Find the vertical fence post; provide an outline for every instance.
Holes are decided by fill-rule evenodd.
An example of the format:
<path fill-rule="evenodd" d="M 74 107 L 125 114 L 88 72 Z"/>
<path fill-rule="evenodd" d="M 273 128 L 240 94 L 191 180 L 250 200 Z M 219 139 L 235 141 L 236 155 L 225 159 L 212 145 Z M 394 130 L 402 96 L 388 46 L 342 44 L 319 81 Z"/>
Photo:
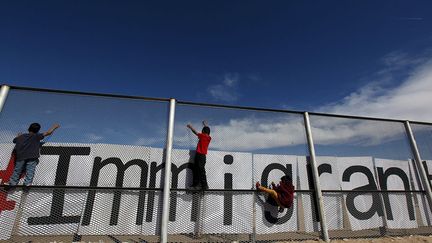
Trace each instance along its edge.
<path fill-rule="evenodd" d="M 0 91 L 0 112 L 1 112 L 4 106 L 6 99 L 7 98 L 10 87 L 6 85 L 2 85 Z"/>
<path fill-rule="evenodd" d="M 169 118 L 168 123 L 167 144 L 166 142 L 165 162 L 164 179 L 163 198 L 162 215 L 161 226 L 161 243 L 166 243 L 168 234 L 167 229 L 168 229 L 169 211 L 169 196 L 171 184 L 171 158 L 173 142 L 174 123 L 175 111 L 175 103 L 176 103 L 175 99 L 170 99 Z"/>
<path fill-rule="evenodd" d="M 424 185 L 424 189 L 426 192 L 429 204 L 429 207 L 432 211 L 432 193 L 428 177 L 426 172 L 422 164 L 422 162 L 415 138 L 412 131 L 409 121 L 405 121 L 405 126 L 406 132 L 410 141 L 412 152 L 414 156 L 415 161 L 421 177 L 423 185 Z"/>
<path fill-rule="evenodd" d="M 322 193 L 319 181 L 319 176 L 317 167 L 313 140 L 308 112 L 304 112 L 304 121 L 305 125 L 308 144 L 310 155 L 310 160 L 315 190 L 316 206 L 317 204 L 319 216 L 321 220 L 321 230 L 323 238 L 326 242 L 329 242 L 329 239 L 327 225 L 323 207 L 323 202 Z"/>
<path fill-rule="evenodd" d="M 252 226 L 252 240 L 251 238 L 252 243 L 256 243 L 256 204 L 257 192 L 253 192 L 253 204 L 252 221 L 253 219 Z"/>

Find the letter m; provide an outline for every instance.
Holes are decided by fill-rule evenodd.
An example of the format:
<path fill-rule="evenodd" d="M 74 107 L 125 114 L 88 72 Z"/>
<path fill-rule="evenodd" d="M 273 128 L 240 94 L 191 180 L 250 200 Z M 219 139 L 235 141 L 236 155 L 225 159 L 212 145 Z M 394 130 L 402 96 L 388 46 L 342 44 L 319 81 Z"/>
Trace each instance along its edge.
<path fill-rule="evenodd" d="M 92 187 L 96 187 L 98 183 L 100 176 L 100 172 L 103 167 L 109 164 L 114 164 L 117 168 L 116 182 L 115 186 L 119 188 L 123 187 L 124 176 L 125 172 L 130 166 L 135 165 L 139 166 L 141 169 L 140 183 L 140 187 L 146 187 L 148 170 L 148 166 L 146 162 L 139 159 L 135 159 L 130 161 L 125 164 L 118 158 L 113 157 L 103 160 L 99 157 L 96 157 L 95 159 L 91 177 L 90 186 Z M 96 190 L 91 190 L 88 194 L 82 225 L 89 225 L 90 223 L 96 194 Z M 121 197 L 121 192 L 121 190 L 114 191 L 114 196 L 112 204 L 112 208 L 110 221 L 110 225 L 117 225 L 118 221 L 120 207 Z M 141 212 L 143 207 L 145 192 L 140 192 L 138 206 L 138 210 L 136 223 L 141 225 L 142 221 L 142 214 L 138 213 Z"/>

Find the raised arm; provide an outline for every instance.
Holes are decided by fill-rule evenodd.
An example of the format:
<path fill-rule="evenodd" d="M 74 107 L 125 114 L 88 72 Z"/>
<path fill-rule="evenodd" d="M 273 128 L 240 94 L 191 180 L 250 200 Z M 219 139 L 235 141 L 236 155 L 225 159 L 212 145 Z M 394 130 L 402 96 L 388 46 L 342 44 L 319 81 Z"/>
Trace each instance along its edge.
<path fill-rule="evenodd" d="M 208 122 L 205 120 L 203 120 L 202 123 L 204 127 L 208 127 Z"/>
<path fill-rule="evenodd" d="M 187 127 L 196 135 L 198 135 L 198 132 L 193 128 L 191 124 L 188 124 Z"/>
<path fill-rule="evenodd" d="M 54 124 L 49 130 L 44 133 L 43 132 L 43 136 L 48 136 L 52 134 L 56 129 L 60 127 L 60 125 L 58 124 Z"/>

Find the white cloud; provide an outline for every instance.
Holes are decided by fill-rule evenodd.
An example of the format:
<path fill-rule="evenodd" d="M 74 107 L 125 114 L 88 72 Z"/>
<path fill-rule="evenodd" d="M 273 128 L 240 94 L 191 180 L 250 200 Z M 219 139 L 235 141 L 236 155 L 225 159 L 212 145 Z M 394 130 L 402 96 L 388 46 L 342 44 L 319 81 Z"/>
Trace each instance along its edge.
<path fill-rule="evenodd" d="M 385 68 L 378 72 L 379 79 L 374 81 L 362 88 L 348 95 L 341 101 L 333 104 L 329 104 L 318 109 L 321 112 L 376 117 L 402 119 L 425 121 L 432 121 L 432 112 L 430 112 L 430 108 L 432 101 L 432 56 L 417 58 L 410 58 L 405 54 L 400 54 L 394 53 L 384 58 Z M 405 71 L 406 78 L 401 82 L 396 78 Z M 389 87 L 389 84 L 398 82 L 400 85 L 393 87 Z"/>
<path fill-rule="evenodd" d="M 148 146 L 163 143 L 165 142 L 165 139 L 161 138 L 160 138 L 143 137 L 136 139 L 136 141 L 132 144 L 139 146 Z"/>
<path fill-rule="evenodd" d="M 303 144 L 305 141 L 304 127 L 301 122 L 302 121 L 301 117 L 295 118 L 281 118 L 259 119 L 251 117 L 247 117 L 242 119 L 231 119 L 228 124 L 220 125 L 214 127 L 215 133 L 212 147 L 224 150 L 238 150 L 261 149 L 274 148 L 293 145 Z"/>
<path fill-rule="evenodd" d="M 85 135 L 89 142 L 96 142 L 102 140 L 103 138 L 102 136 L 94 134 L 95 133 L 89 133 Z"/>
<path fill-rule="evenodd" d="M 264 118 L 257 118 L 253 116 L 248 116 L 238 119 L 230 119 L 227 123 L 211 125 L 212 135 L 211 149 L 231 151 L 246 151 L 254 149 L 264 149 L 303 144 L 305 143 L 305 133 L 302 116 L 286 115 L 282 117 Z M 181 131 L 177 131 L 175 135 L 175 144 L 193 149 L 197 141 L 196 137 L 189 131 L 185 129 Z"/>
<path fill-rule="evenodd" d="M 47 109 L 49 110 L 45 110 L 44 113 L 48 115 L 54 114 L 56 112 L 53 110 Z"/>
<path fill-rule="evenodd" d="M 427 121 L 432 121 L 432 113 L 430 108 L 432 103 L 432 56 L 430 52 L 423 56 L 411 57 L 407 53 L 393 52 L 382 58 L 383 68 L 374 74 L 368 84 L 356 91 L 348 95 L 340 101 L 319 107 L 317 111 L 325 113 L 344 114 L 349 115 Z M 232 150 L 247 150 L 272 148 L 297 145 L 306 143 L 304 127 L 301 116 L 284 118 L 264 118 L 258 119 L 252 115 L 241 118 L 231 119 L 223 124 L 218 124 L 212 127 L 213 139 L 211 149 Z M 336 144 L 349 144 L 359 146 L 375 145 L 399 139 L 406 139 L 403 124 L 399 123 L 353 119 L 336 119 L 329 117 L 316 117 L 311 117 L 315 144 L 323 145 Z M 235 85 L 234 79 L 225 79 L 223 83 L 212 87 L 214 97 L 227 99 L 232 98 L 227 90 L 231 85 Z M 191 147 L 197 142 L 189 138 L 187 134 L 176 134 L 176 143 Z"/>
<path fill-rule="evenodd" d="M 224 85 L 228 87 L 233 87 L 238 83 L 239 79 L 239 75 L 235 73 L 236 74 L 234 74 L 228 73 L 230 74 L 225 74 L 223 82 Z"/>
<path fill-rule="evenodd" d="M 432 122 L 432 115 L 430 108 L 432 101 L 432 55 L 429 53 L 421 57 L 411 57 L 404 53 L 398 52 L 394 52 L 383 58 L 384 68 L 375 74 L 376 79 L 358 90 L 348 95 L 340 101 L 320 107 L 317 111 L 327 113 L 361 116 Z M 402 123 L 392 123 L 366 120 L 338 119 L 324 118 L 315 119 L 313 126 L 314 137 L 318 138 L 316 142 L 320 144 L 334 144 L 347 142 L 362 145 L 372 145 L 394 140 L 404 138 L 404 129 Z M 397 83 L 400 85 L 393 85 Z"/>
<path fill-rule="evenodd" d="M 312 131 L 315 144 L 325 145 L 344 144 L 363 146 L 375 145 L 403 138 L 405 139 L 405 131 L 402 123 L 392 123 L 379 121 L 355 119 L 343 119 L 328 117 L 322 117 L 312 116 L 311 121 Z"/>
<path fill-rule="evenodd" d="M 235 73 L 228 73 L 224 75 L 224 78 L 221 83 L 213 85 L 208 88 L 208 92 L 214 99 L 218 101 L 231 102 L 237 101 L 239 97 L 239 93 L 237 92 L 237 88 L 239 81 L 239 75 Z"/>

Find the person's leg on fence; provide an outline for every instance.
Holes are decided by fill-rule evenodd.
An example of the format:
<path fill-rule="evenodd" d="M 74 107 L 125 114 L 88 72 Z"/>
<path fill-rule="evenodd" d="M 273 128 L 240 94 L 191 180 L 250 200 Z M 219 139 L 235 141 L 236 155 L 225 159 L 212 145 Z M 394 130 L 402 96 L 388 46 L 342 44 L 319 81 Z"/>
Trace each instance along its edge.
<path fill-rule="evenodd" d="M 32 183 L 36 167 L 38 163 L 38 161 L 36 158 L 35 160 L 31 160 L 26 162 L 26 174 L 23 185 L 30 186 Z"/>
<path fill-rule="evenodd" d="M 198 186 L 200 181 L 199 174 L 199 170 L 197 154 L 195 154 L 193 166 L 192 164 L 192 170 L 193 178 L 192 178 L 193 180 L 191 188 L 193 187 L 197 187 Z"/>
<path fill-rule="evenodd" d="M 25 166 L 25 161 L 23 160 L 19 161 L 15 161 L 15 165 L 13 173 L 9 180 L 9 184 L 10 186 L 14 186 L 18 184 L 20 177 L 21 174 Z"/>
<path fill-rule="evenodd" d="M 266 193 L 277 203 L 279 207 L 283 207 L 280 202 L 278 196 L 277 192 L 275 190 L 262 186 L 257 182 L 257 188 L 258 190 Z"/>
<path fill-rule="evenodd" d="M 199 160 L 198 167 L 200 184 L 203 190 L 204 189 L 208 189 L 208 186 L 206 176 L 205 163 L 206 165 L 206 155 L 199 154 Z"/>

